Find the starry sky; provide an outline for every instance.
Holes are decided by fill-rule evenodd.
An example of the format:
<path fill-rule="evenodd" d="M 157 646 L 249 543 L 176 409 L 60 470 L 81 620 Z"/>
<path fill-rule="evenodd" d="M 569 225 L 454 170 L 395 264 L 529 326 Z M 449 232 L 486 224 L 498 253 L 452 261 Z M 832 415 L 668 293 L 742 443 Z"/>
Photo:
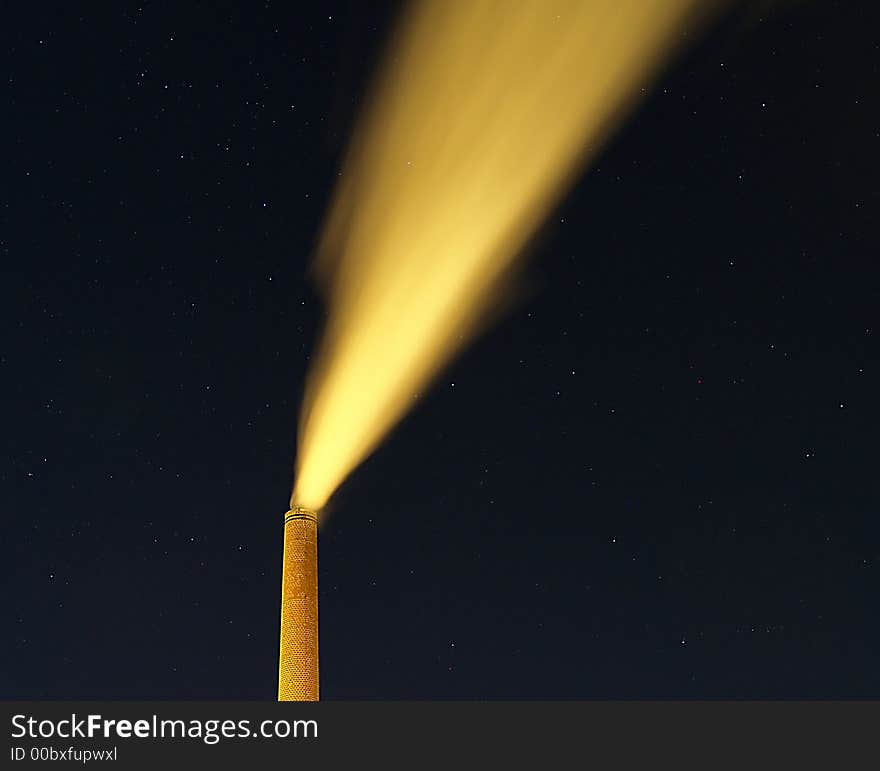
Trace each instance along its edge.
<path fill-rule="evenodd" d="M 871 3 L 750 3 L 729 12 L 670 66 L 529 248 L 530 295 L 454 363 L 406 421 L 339 491 L 321 533 L 319 575 L 323 698 L 848 697 L 880 694 L 880 538 L 877 443 L 880 348 L 877 192 L 880 53 Z M 283 518 L 291 485 L 299 401 L 323 310 L 305 272 L 364 88 L 399 6 L 351 1 L 310 3 L 23 3 L 0 34 L 3 61 L 0 214 L 0 386 L 2 390 L 0 696 L 16 698 L 275 699 Z"/>

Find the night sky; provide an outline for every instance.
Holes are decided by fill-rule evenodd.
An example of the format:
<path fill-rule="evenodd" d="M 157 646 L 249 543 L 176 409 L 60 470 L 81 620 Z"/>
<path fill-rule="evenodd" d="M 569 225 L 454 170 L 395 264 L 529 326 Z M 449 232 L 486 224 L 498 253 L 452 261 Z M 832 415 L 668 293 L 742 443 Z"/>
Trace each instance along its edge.
<path fill-rule="evenodd" d="M 453 364 L 411 415 L 338 492 L 320 536 L 321 677 L 323 698 L 847 697 L 880 694 L 880 537 L 877 438 L 880 421 L 880 235 L 877 230 L 880 48 L 871 2 L 753 3 L 728 13 L 673 63 L 530 246 L 528 296 Z M 275 699 L 283 515 L 289 495 L 304 377 L 321 328 L 323 307 L 306 271 L 364 88 L 398 7 L 394 3 L 265 3 L 16 3 L 4 13 L 0 193 L 0 386 L 2 390 L 0 696 L 19 698 Z"/>

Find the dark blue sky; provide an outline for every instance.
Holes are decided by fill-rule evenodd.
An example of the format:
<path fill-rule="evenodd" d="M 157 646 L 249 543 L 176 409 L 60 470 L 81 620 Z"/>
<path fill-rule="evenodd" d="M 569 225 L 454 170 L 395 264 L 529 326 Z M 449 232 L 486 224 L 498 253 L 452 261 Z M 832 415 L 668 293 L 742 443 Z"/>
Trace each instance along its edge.
<path fill-rule="evenodd" d="M 880 349 L 877 193 L 880 52 L 876 13 L 867 2 L 754 3 L 729 14 L 679 58 L 550 220 L 529 251 L 532 294 L 454 364 L 419 407 L 336 496 L 320 540 L 322 694 L 323 698 L 855 696 L 880 694 L 880 541 L 877 446 Z M 299 398 L 323 310 L 304 273 L 364 85 L 395 13 L 392 3 L 320 3 L 295 7 L 290 3 L 117 4 L 96 10 L 69 3 L 17 4 L 3 30 L 0 334 L 2 559 L 0 566 L 0 697 L 273 699 L 276 686 L 282 519 L 291 484 Z"/>

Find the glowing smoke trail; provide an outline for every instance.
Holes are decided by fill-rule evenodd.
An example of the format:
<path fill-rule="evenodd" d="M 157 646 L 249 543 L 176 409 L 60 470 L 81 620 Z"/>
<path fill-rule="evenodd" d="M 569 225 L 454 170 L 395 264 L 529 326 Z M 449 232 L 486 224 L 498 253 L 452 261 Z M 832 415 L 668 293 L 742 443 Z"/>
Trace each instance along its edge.
<path fill-rule="evenodd" d="M 300 425 L 296 480 L 291 502 L 318 511 L 346 476 L 363 460 L 406 412 L 436 373 L 465 342 L 498 299 L 504 276 L 526 242 L 670 50 L 685 37 L 685 26 L 711 2 L 694 0 L 422 0 L 412 5 L 397 33 L 352 143 L 318 250 L 317 271 L 330 304 L 327 325 L 307 385 Z"/>

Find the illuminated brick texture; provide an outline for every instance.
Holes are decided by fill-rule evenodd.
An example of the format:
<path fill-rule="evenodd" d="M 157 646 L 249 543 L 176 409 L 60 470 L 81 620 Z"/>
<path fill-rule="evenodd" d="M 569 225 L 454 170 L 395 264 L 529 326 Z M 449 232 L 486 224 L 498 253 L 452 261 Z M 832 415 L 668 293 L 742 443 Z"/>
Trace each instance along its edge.
<path fill-rule="evenodd" d="M 294 508 L 285 515 L 284 535 L 278 701 L 317 701 L 319 697 L 318 612 L 317 575 L 317 521 L 315 515 L 306 509 Z"/>

